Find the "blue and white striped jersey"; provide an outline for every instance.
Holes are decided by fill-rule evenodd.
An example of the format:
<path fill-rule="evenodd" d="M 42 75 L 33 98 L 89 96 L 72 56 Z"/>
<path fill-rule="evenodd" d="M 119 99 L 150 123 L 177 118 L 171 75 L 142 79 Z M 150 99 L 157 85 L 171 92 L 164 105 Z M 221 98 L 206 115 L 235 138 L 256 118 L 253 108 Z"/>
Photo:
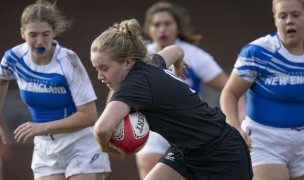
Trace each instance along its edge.
<path fill-rule="evenodd" d="M 16 79 L 19 87 L 22 99 L 28 107 L 31 113 L 32 121 L 37 122 L 47 122 L 64 118 L 76 112 L 76 106 L 82 105 L 97 99 L 88 75 L 78 56 L 73 51 L 61 46 L 56 41 L 52 44 L 56 47 L 51 62 L 46 65 L 38 65 L 32 62 L 30 52 L 26 43 L 24 43 L 6 51 L 4 56 L 1 61 L 0 78 L 7 80 L 11 80 Z"/>
<path fill-rule="evenodd" d="M 247 106 L 246 108 L 248 117 L 257 122 L 266 125 L 274 127 L 289 128 L 304 126 L 304 116 L 303 112 L 304 106 L 304 55 L 298 56 L 290 54 L 280 41 L 277 33 L 273 33 L 252 42 L 243 47 L 238 57 L 233 70 L 243 78 L 253 83 L 253 84 L 247 93 Z"/>

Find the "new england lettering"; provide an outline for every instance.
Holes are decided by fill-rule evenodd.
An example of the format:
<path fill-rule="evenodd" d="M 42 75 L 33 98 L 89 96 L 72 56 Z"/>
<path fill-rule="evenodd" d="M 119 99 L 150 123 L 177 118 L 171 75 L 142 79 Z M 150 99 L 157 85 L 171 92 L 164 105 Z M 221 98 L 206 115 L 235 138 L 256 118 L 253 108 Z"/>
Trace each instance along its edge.
<path fill-rule="evenodd" d="M 278 77 L 274 77 L 266 78 L 265 80 L 265 84 L 268 85 L 287 85 L 287 84 L 291 85 L 295 85 L 304 84 L 304 76 L 282 76 Z"/>
<path fill-rule="evenodd" d="M 46 84 L 30 82 L 22 81 L 20 81 L 18 82 L 20 89 L 25 90 L 31 92 L 47 93 L 58 94 L 65 94 L 67 92 L 65 88 L 63 87 L 47 86 Z"/>

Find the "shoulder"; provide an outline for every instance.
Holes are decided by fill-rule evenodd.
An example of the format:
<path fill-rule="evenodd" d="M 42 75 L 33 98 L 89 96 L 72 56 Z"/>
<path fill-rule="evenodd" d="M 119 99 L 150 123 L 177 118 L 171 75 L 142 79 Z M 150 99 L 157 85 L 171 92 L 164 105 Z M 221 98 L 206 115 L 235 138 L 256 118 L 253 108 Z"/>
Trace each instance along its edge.
<path fill-rule="evenodd" d="M 242 48 L 242 50 L 241 54 L 244 53 L 251 54 L 258 53 L 264 51 L 266 51 L 270 53 L 274 53 L 279 49 L 281 45 L 279 39 L 277 35 L 277 33 L 273 33 L 257 39 L 246 45 Z"/>
<path fill-rule="evenodd" d="M 29 50 L 28 45 L 25 43 L 18 45 L 9 50 L 6 51 L 12 53 L 13 53 L 18 57 L 20 58 L 21 57 L 25 55 Z"/>
<path fill-rule="evenodd" d="M 148 54 L 152 54 L 156 53 L 156 43 L 154 42 L 149 44 L 148 43 L 147 48 Z"/>
<path fill-rule="evenodd" d="M 75 66 L 73 67 L 78 66 L 82 63 L 81 62 L 77 54 L 72 50 L 60 45 L 57 42 L 55 52 L 56 60 L 61 63 L 68 65 Z"/>
<path fill-rule="evenodd" d="M 158 54 L 150 54 L 152 55 L 148 55 L 143 62 L 145 62 L 147 64 L 151 65 L 155 67 L 162 68 L 166 68 L 166 64 L 164 59 L 163 58 L 163 57 Z"/>
<path fill-rule="evenodd" d="M 67 59 L 72 60 L 78 59 L 78 55 L 72 50 L 58 44 L 56 44 L 55 53 L 56 59 L 60 61 Z"/>
<path fill-rule="evenodd" d="M 211 56 L 211 55 L 200 47 L 184 41 L 177 41 L 177 45 L 181 47 L 184 51 L 185 52 L 185 56 L 190 56 L 194 54 L 197 55 L 207 56 Z"/>
<path fill-rule="evenodd" d="M 13 64 L 17 62 L 24 56 L 28 53 L 28 45 L 25 43 L 18 45 L 10 49 L 6 50 L 4 55 L 2 59 L 2 62 L 8 62 Z"/>
<path fill-rule="evenodd" d="M 203 49 L 197 46 L 187 42 L 183 41 L 177 41 L 176 44 L 181 47 L 184 51 L 185 52 L 184 59 L 185 61 L 191 65 L 193 63 L 201 63 L 201 61 L 207 62 L 208 61 L 214 61 L 214 59 L 212 55 Z"/>

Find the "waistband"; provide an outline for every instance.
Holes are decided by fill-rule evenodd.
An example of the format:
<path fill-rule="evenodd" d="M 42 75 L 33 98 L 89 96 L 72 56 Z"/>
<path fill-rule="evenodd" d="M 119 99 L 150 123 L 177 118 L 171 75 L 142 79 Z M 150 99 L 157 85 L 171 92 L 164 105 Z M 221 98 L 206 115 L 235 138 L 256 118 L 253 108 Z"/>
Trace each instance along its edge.
<path fill-rule="evenodd" d="M 54 136 L 56 136 L 56 134 L 47 133 L 39 136 L 35 136 L 38 138 L 46 140 L 53 140 L 54 142 L 55 138 Z"/>
<path fill-rule="evenodd" d="M 244 122 L 242 123 L 246 123 L 246 121 L 250 124 L 252 124 L 256 126 L 259 126 L 263 128 L 267 128 L 277 130 L 292 131 L 292 130 L 295 131 L 300 131 L 304 130 L 304 126 L 294 127 L 288 127 L 284 128 L 280 127 L 274 127 L 262 124 L 253 120 L 249 117 L 246 117 Z"/>
<path fill-rule="evenodd" d="M 178 148 L 181 152 L 182 153 L 186 155 L 200 155 L 204 153 L 206 153 L 214 149 L 225 137 L 232 129 L 232 127 L 228 124 L 226 124 L 226 125 L 222 132 L 220 136 L 213 141 L 212 143 L 205 145 L 202 146 L 202 147 L 194 149 L 185 148 L 179 147 L 175 147 Z"/>

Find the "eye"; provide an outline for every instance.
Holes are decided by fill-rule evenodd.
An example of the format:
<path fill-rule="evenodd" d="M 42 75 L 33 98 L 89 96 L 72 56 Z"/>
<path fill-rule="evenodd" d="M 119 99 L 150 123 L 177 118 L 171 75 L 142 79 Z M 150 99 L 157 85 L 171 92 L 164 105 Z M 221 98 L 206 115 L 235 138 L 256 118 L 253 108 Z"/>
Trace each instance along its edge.
<path fill-rule="evenodd" d="M 165 23 L 165 27 L 166 25 L 167 27 L 172 25 L 174 23 L 170 21 L 166 21 Z"/>
<path fill-rule="evenodd" d="M 29 36 L 32 37 L 36 37 L 37 35 L 37 33 L 29 33 Z"/>
<path fill-rule="evenodd" d="M 47 37 L 51 34 L 49 33 L 43 33 L 44 38 L 45 37 Z"/>
<path fill-rule="evenodd" d="M 160 27 L 160 23 L 155 23 L 152 25 L 156 28 Z"/>
<path fill-rule="evenodd" d="M 293 13 L 292 16 L 296 18 L 301 16 L 301 13 L 297 12 Z"/>
<path fill-rule="evenodd" d="M 98 67 L 97 66 L 96 71 L 107 71 L 108 69 L 108 67 L 102 66 Z"/>
<path fill-rule="evenodd" d="M 279 18 L 282 19 L 286 19 L 286 15 L 281 14 L 280 16 L 279 14 Z"/>

